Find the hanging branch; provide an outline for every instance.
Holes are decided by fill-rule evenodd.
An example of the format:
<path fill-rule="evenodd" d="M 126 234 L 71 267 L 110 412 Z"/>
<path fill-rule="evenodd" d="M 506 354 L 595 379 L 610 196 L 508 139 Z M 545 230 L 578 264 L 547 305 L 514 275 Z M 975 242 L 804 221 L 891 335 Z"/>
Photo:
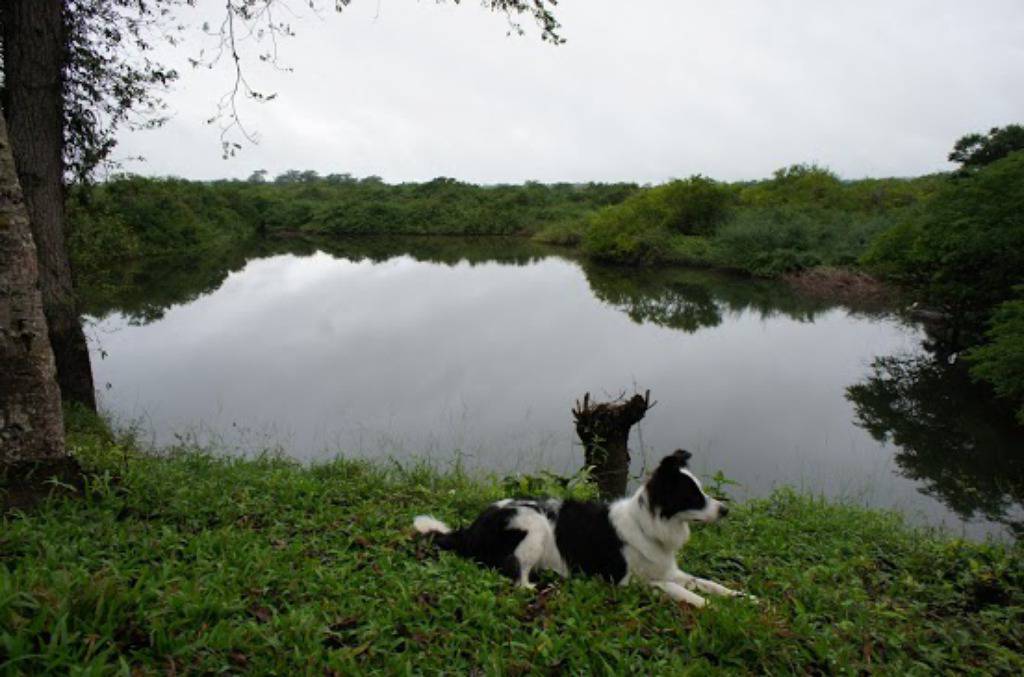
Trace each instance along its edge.
<path fill-rule="evenodd" d="M 244 125 L 239 109 L 240 98 L 264 104 L 277 98 L 277 93 L 264 93 L 254 88 L 246 77 L 243 67 L 247 60 L 243 47 L 250 43 L 257 45 L 257 60 L 289 73 L 292 69 L 279 66 L 278 39 L 296 36 L 290 23 L 275 18 L 274 9 L 279 7 L 293 17 L 298 17 L 285 0 L 224 0 L 224 17 L 215 30 L 204 24 L 204 32 L 218 42 L 212 57 L 206 58 L 204 50 L 190 62 L 193 67 L 213 68 L 224 58 L 230 58 L 232 67 L 232 85 L 217 103 L 216 112 L 206 121 L 210 124 L 220 124 L 220 138 L 223 158 L 233 157 L 243 147 L 241 142 L 232 139 L 232 132 L 238 132 L 244 141 L 256 145 L 259 141 L 259 134 Z M 482 5 L 492 11 L 503 13 L 509 20 L 509 34 L 524 35 L 525 31 L 516 17 L 523 15 L 531 16 L 540 27 L 542 40 L 561 45 L 564 41 L 559 32 L 560 26 L 552 11 L 558 0 L 483 0 Z M 320 3 L 315 0 L 304 0 L 307 9 L 315 15 L 321 15 Z M 351 0 L 334 0 L 333 8 L 338 14 L 351 4 Z M 376 15 L 380 16 L 379 1 Z M 456 4 L 461 4 L 461 0 L 452 0 Z"/>

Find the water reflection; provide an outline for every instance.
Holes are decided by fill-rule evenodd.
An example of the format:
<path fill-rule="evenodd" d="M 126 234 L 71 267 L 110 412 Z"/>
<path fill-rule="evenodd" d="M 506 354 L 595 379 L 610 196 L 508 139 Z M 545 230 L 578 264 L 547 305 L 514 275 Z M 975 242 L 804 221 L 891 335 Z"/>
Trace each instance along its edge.
<path fill-rule="evenodd" d="M 189 303 L 220 288 L 229 274 L 241 271 L 250 261 L 286 254 L 308 256 L 321 252 L 354 262 L 367 261 L 379 263 L 401 256 L 407 256 L 417 261 L 452 266 L 462 263 L 472 266 L 488 263 L 523 266 L 553 254 L 555 250 L 520 238 L 388 237 L 363 237 L 359 238 L 259 239 L 233 248 L 212 248 L 182 256 L 171 255 L 147 260 L 105 271 L 101 277 L 81 279 L 77 282 L 84 314 L 100 319 L 114 312 L 120 313 L 138 326 L 161 319 L 168 308 Z"/>
<path fill-rule="evenodd" d="M 579 259 L 569 250 L 539 244 L 520 238 L 406 237 L 313 238 L 289 240 L 255 240 L 244 246 L 227 249 L 215 248 L 181 257 L 170 256 L 138 262 L 106 273 L 104 279 L 83 279 L 81 296 L 85 314 L 101 318 L 115 311 L 129 318 L 133 324 L 146 324 L 162 318 L 169 307 L 186 304 L 217 290 L 231 273 L 239 272 L 251 261 L 278 255 L 310 256 L 319 252 L 353 262 L 381 263 L 400 257 L 447 266 L 499 263 L 503 265 L 526 266 L 552 256 L 578 262 L 595 297 L 628 315 L 632 320 L 690 332 L 721 324 L 723 313 L 757 312 L 763 319 L 780 313 L 805 322 L 841 304 L 797 294 L 783 284 L 708 270 L 676 268 L 633 269 L 599 265 Z M 846 308 L 855 313 L 885 315 L 885 310 Z"/>
<path fill-rule="evenodd" d="M 233 251 L 212 251 L 183 260 L 150 261 L 85 284 L 84 306 L 94 318 L 96 382 L 110 385 L 101 400 L 121 420 L 141 419 L 155 445 L 171 444 L 184 431 L 238 450 L 278 445 L 302 459 L 344 454 L 431 456 L 445 464 L 457 453 L 478 466 L 499 471 L 573 471 L 582 463 L 568 409 L 583 392 L 612 396 L 639 384 L 661 402 L 644 421 L 633 441 L 636 476 L 643 472 L 645 459 L 682 446 L 695 452 L 698 472 L 723 471 L 755 496 L 784 484 L 906 510 L 922 522 L 944 523 L 976 537 L 1020 525 L 1012 513 L 1021 506 L 1020 430 L 992 422 L 986 405 L 922 356 L 922 332 L 891 315 L 803 298 L 784 285 L 706 271 L 675 269 L 635 271 L 593 266 L 565 253 L 517 239 L 364 238 L 341 242 L 255 242 Z M 908 354 L 908 362 L 875 358 L 896 353 Z"/>
<path fill-rule="evenodd" d="M 597 298 L 628 315 L 634 322 L 654 324 L 691 333 L 705 327 L 715 327 L 722 323 L 724 314 L 754 313 L 764 320 L 779 314 L 801 321 L 813 321 L 816 316 L 840 306 L 820 299 L 800 295 L 779 283 L 714 271 L 680 268 L 659 268 L 640 270 L 601 266 L 585 262 L 582 267 L 592 291 Z M 875 308 L 869 314 L 880 316 L 888 313 Z"/>
<path fill-rule="evenodd" d="M 862 382 L 847 388 L 847 397 L 855 405 L 858 421 L 875 439 L 895 445 L 894 458 L 902 474 L 921 483 L 920 490 L 937 498 L 964 519 L 984 518 L 1005 524 L 1019 536 L 1024 536 L 1024 431 L 1014 422 L 1012 412 L 995 402 L 985 387 L 973 382 L 960 363 L 951 365 L 930 355 L 879 357 L 872 363 L 870 375 Z"/>
<path fill-rule="evenodd" d="M 217 290 L 231 272 L 240 271 L 256 254 L 248 248 L 210 250 L 186 257 L 171 256 L 137 262 L 104 272 L 101 277 L 76 280 L 79 291 L 81 312 L 95 318 L 102 318 L 115 312 L 124 316 L 133 325 L 144 325 L 161 319 L 169 308 L 188 303 Z"/>

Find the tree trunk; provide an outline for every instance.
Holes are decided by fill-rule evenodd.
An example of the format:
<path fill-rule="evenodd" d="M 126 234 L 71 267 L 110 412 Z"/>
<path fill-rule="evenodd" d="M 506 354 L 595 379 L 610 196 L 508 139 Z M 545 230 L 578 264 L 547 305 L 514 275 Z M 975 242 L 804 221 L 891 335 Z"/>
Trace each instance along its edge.
<path fill-rule="evenodd" d="M 55 461 L 65 458 L 64 437 L 60 393 L 55 377 L 54 358 L 48 339 L 39 286 L 36 252 L 10 149 L 5 120 L 0 114 L 0 466 L 7 468 L 21 462 Z"/>
<path fill-rule="evenodd" d="M 95 394 L 88 350 L 81 324 L 72 282 L 72 273 L 66 246 L 64 199 L 63 73 L 66 51 L 62 0 L 3 0 L 0 9 L 3 37 L 4 80 L 3 107 L 9 126 L 9 140 L 23 193 L 39 261 L 39 281 L 60 386 L 64 398 L 95 408 Z"/>
<path fill-rule="evenodd" d="M 584 445 L 585 465 L 592 468 L 601 496 L 607 499 L 618 498 L 624 494 L 627 486 L 630 457 L 627 444 L 631 427 L 642 419 L 651 405 L 648 391 L 642 396 L 636 393 L 630 400 L 594 404 L 590 402 L 589 393 L 585 394 L 582 405 L 577 401 L 573 413 L 577 433 Z"/>

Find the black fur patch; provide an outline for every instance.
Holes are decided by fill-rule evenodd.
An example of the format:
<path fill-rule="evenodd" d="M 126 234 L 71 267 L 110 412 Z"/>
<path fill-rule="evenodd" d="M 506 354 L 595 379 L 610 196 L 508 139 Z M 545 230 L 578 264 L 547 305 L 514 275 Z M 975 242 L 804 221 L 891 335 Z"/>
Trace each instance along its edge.
<path fill-rule="evenodd" d="M 601 503 L 585 502 L 568 500 L 562 503 L 555 527 L 556 544 L 570 571 L 600 576 L 616 583 L 622 580 L 628 571 L 622 551 L 623 543 L 609 520 L 609 505 Z"/>
<path fill-rule="evenodd" d="M 678 450 L 663 459 L 646 485 L 652 514 L 659 515 L 664 518 L 668 518 L 681 512 L 702 510 L 707 505 L 707 498 L 694 479 L 682 471 L 691 455 L 683 450 Z"/>
<path fill-rule="evenodd" d="M 502 508 L 492 505 L 483 511 L 471 525 L 447 534 L 435 536 L 435 541 L 441 548 L 455 551 L 460 555 L 473 559 L 481 564 L 495 568 L 511 578 L 518 579 L 520 572 L 519 562 L 514 555 L 515 550 L 526 535 L 525 531 L 509 527 L 509 523 L 517 513 L 517 507 L 506 507 Z"/>

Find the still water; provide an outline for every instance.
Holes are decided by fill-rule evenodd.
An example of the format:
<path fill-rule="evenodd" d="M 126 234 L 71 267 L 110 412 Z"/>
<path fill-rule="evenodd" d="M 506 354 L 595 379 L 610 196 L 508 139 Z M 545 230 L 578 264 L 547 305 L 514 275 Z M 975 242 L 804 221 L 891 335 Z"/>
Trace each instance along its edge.
<path fill-rule="evenodd" d="M 699 473 L 725 472 L 737 497 L 762 495 L 783 484 L 867 504 L 901 509 L 915 522 L 941 525 L 972 538 L 1011 535 L 1022 521 L 1021 431 L 985 407 L 958 402 L 966 388 L 922 350 L 923 330 L 888 311 L 854 309 L 799 297 L 782 285 L 693 270 L 632 271 L 600 268 L 514 243 L 363 243 L 237 254 L 208 261 L 168 262 L 166 271 L 150 268 L 132 278 L 130 288 L 89 302 L 94 368 L 104 410 L 159 448 L 189 439 L 237 454 L 275 448 L 306 461 L 338 455 L 404 459 L 425 457 L 442 467 L 459 459 L 466 467 L 507 473 L 546 470 L 569 474 L 582 465 L 569 409 L 586 391 L 602 399 L 649 388 L 657 404 L 632 434 L 635 476 L 677 446 L 691 450 Z"/>

